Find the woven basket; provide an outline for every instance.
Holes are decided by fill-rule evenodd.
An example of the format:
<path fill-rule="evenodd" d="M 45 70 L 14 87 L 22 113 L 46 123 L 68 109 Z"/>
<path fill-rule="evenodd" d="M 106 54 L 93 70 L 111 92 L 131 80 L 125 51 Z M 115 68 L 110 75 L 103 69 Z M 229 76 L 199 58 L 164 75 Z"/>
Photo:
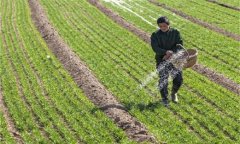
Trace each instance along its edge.
<path fill-rule="evenodd" d="M 188 54 L 187 61 L 184 65 L 183 67 L 185 68 L 189 68 L 196 64 L 197 60 L 197 57 L 198 53 L 197 49 L 187 49 L 186 52 Z"/>

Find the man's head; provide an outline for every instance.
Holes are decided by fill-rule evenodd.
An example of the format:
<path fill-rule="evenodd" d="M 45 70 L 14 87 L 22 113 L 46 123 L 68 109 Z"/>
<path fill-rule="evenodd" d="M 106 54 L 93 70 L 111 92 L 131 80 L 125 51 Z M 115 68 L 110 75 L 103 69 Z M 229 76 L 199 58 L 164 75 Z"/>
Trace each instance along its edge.
<path fill-rule="evenodd" d="M 157 23 L 161 31 L 165 32 L 168 31 L 170 23 L 167 17 L 165 16 L 161 16 L 161 17 L 157 19 Z"/>

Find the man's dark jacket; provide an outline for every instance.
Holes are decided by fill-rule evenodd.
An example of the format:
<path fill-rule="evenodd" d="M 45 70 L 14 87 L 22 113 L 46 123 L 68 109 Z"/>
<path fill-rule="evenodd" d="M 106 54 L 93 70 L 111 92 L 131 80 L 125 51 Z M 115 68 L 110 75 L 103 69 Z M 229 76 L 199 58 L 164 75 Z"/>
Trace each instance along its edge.
<path fill-rule="evenodd" d="M 181 47 L 177 47 L 176 44 L 180 44 L 183 45 L 183 43 L 182 39 L 178 30 L 173 28 L 171 28 L 166 32 L 162 32 L 160 29 L 155 32 L 152 33 L 151 38 L 151 44 L 152 48 L 156 55 L 155 56 L 155 60 L 156 58 L 157 65 L 164 60 L 162 60 L 164 56 L 165 55 L 167 50 L 172 50 L 170 51 L 176 52 L 181 49 Z"/>

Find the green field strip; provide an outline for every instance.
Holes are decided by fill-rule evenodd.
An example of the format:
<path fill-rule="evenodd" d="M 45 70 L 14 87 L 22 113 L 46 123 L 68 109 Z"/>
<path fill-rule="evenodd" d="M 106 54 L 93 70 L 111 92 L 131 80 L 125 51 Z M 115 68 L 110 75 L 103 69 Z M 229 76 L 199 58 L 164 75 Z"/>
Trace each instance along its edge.
<path fill-rule="evenodd" d="M 240 3 L 239 0 L 218 0 L 218 2 L 232 6 L 240 8 L 238 7 L 240 7 Z"/>
<path fill-rule="evenodd" d="M 23 12 L 22 21 L 16 21 L 20 24 L 24 24 L 25 26 L 17 28 L 21 30 L 20 34 L 25 42 L 22 45 L 26 46 L 27 51 L 23 51 L 16 49 L 10 49 L 12 50 L 16 50 L 17 54 L 15 55 L 11 53 L 12 58 L 14 62 L 13 63 L 17 65 L 16 71 L 20 74 L 19 78 L 25 87 L 27 87 L 26 93 L 29 94 L 26 98 L 31 99 L 35 94 L 35 102 L 33 98 L 30 103 L 37 108 L 37 105 L 44 106 L 43 111 L 49 113 L 43 113 L 39 118 L 43 119 L 47 116 L 52 116 L 48 119 L 59 121 L 56 123 L 61 134 L 63 135 L 62 130 L 66 129 L 64 124 L 61 120 L 64 116 L 58 116 L 56 110 L 44 97 L 42 94 L 42 91 L 37 80 L 33 77 L 36 77 L 36 73 L 39 72 L 39 78 L 47 78 L 42 81 L 45 83 L 50 83 L 46 86 L 48 87 L 47 91 L 50 98 L 54 97 L 55 104 L 61 107 L 62 114 L 68 118 L 67 120 L 71 122 L 72 125 L 84 141 L 95 143 L 104 142 L 115 142 L 113 141 L 123 142 L 127 143 L 128 141 L 126 137 L 123 132 L 114 125 L 102 112 L 98 111 L 92 114 L 92 109 L 96 109 L 78 89 L 76 85 L 72 80 L 62 68 L 60 70 L 60 64 L 56 62 L 53 55 L 48 51 L 46 52 L 47 48 L 43 41 L 39 42 L 40 36 L 36 37 L 33 37 L 32 33 L 39 35 L 31 23 L 30 26 L 33 29 L 29 29 L 29 24 L 31 20 L 29 17 L 30 15 L 29 8 L 27 13 Z M 70 133 L 66 136 L 65 140 L 71 142 L 75 142 Z M 31 50 L 29 55 L 32 62 L 23 58 L 29 54 L 20 54 Z M 24 10 L 27 4 L 26 0 L 24 3 L 19 3 L 18 7 Z M 46 60 L 47 55 L 51 55 L 51 60 Z M 58 137 L 51 141 L 61 141 Z M 30 63 L 34 64 L 34 68 L 31 68 Z M 14 44 L 16 48 L 17 46 L 22 47 L 20 45 Z M 14 59 L 16 56 L 20 62 Z M 6 29 L 9 33 L 14 32 Z M 61 89 L 66 90 L 63 94 Z M 41 51 L 38 51 L 43 47 L 45 48 Z M 34 79 L 28 79 L 28 77 L 32 77 Z M 79 114 L 83 116 L 84 117 L 79 117 Z M 41 58 L 36 56 L 41 55 Z M 44 122 L 48 121 L 46 118 Z M 26 81 L 24 78 L 21 77 L 26 77 Z M 36 53 L 36 49 L 38 52 L 40 53 Z M 23 62 L 23 65 L 19 64 Z M 37 72 L 33 72 L 36 69 Z M 63 74 L 61 76 L 59 72 Z M 47 79 L 51 77 L 53 79 Z M 28 142 L 31 140 L 25 140 Z M 47 75 L 45 77 L 42 75 Z M 71 86 L 68 88 L 69 84 Z M 49 63 L 46 65 L 44 64 Z"/>
<path fill-rule="evenodd" d="M 81 28 L 79 23 L 78 28 L 72 28 L 72 21 L 68 22 L 69 20 L 66 21 L 66 17 L 65 18 L 63 13 L 62 17 L 59 13 L 58 17 L 64 19 L 65 19 L 64 23 L 61 23 L 61 20 L 55 19 L 55 17 L 52 17 L 52 20 L 58 21 L 58 23 L 55 23 L 56 27 L 62 27 L 60 31 L 60 36 L 62 32 L 63 34 L 65 39 L 71 46 L 72 47 L 77 47 L 78 44 L 79 46 L 79 41 L 82 41 L 81 42 L 81 49 L 75 49 L 75 52 L 79 53 L 80 56 L 81 54 L 81 58 L 86 57 L 86 55 L 90 55 L 93 54 L 92 56 L 97 53 L 99 55 L 96 57 L 94 57 L 94 60 L 89 57 L 86 61 L 89 61 L 89 65 L 92 65 L 93 69 L 96 69 L 95 73 L 101 73 L 96 71 L 102 71 L 101 78 L 100 78 L 103 83 L 110 89 L 119 95 L 123 95 L 118 97 L 118 99 L 122 101 L 124 100 L 126 102 L 122 102 L 127 105 L 128 102 L 124 99 L 124 95 L 129 95 L 133 97 L 131 101 L 134 101 L 134 96 L 138 96 L 139 100 L 143 97 L 139 97 L 139 96 L 143 95 L 146 96 L 144 100 L 148 102 L 152 100 L 146 100 L 146 98 L 148 94 L 144 91 L 138 92 L 142 94 L 137 94 L 129 91 L 134 91 L 138 85 L 134 80 L 119 78 L 119 76 L 122 77 L 129 77 L 129 76 L 128 72 L 132 72 L 130 67 L 127 65 L 117 65 L 113 63 L 113 64 L 108 63 L 108 66 L 105 65 L 106 61 L 109 61 L 109 57 L 110 57 L 112 58 L 110 59 L 116 63 L 120 61 L 119 60 L 115 60 L 113 59 L 117 59 L 117 55 L 109 53 L 108 57 L 106 54 L 109 49 L 106 48 L 108 47 L 102 46 L 104 42 L 96 42 L 97 37 L 93 36 L 92 36 L 90 32 L 85 32 L 84 34 L 83 30 L 88 31 L 91 29 L 86 26 Z M 91 47 L 91 44 L 88 43 L 89 46 L 85 46 L 87 42 L 85 41 L 84 41 L 88 36 L 89 40 L 92 44 L 99 47 L 94 49 L 90 51 L 88 47 Z M 68 4 L 64 3 L 60 3 L 59 0 L 56 5 L 62 12 L 61 7 L 62 5 L 63 7 L 64 5 L 65 11 Z M 49 13 L 54 12 L 54 6 L 50 7 L 48 2 L 46 4 L 51 10 L 52 11 L 48 11 L 50 16 L 51 14 Z M 121 67 L 126 67 L 126 69 L 129 69 L 123 72 L 119 72 Z M 111 68 L 112 69 L 111 74 L 106 71 L 107 67 Z M 120 85 L 121 87 L 124 83 L 122 82 L 127 83 L 126 88 L 121 88 Z M 124 89 L 128 89 L 130 88 L 132 89 L 127 92 L 123 92 Z M 74 38 L 78 39 L 78 41 L 76 41 L 70 39 L 74 37 Z M 69 9 L 73 10 L 73 8 L 75 12 L 76 8 L 70 7 Z M 74 16 L 71 15 L 71 19 L 74 19 Z M 66 30 L 63 29 L 64 25 L 66 28 Z M 81 36 L 77 34 L 81 32 Z M 118 92 L 120 90 L 118 89 L 123 89 L 122 91 Z M 93 25 L 91 25 L 91 27 L 96 27 Z M 108 49 L 106 50 L 99 50 L 101 49 Z M 80 19 L 81 15 L 80 15 L 78 19 Z M 87 21 L 83 21 L 84 24 Z M 75 29 L 80 29 L 80 27 L 81 31 Z M 108 82 L 110 84 L 105 84 Z M 110 75 L 111 75 L 112 78 L 110 78 Z M 93 39 L 95 40 L 93 43 Z M 71 33 L 68 32 L 71 31 Z M 104 60 L 101 59 L 104 58 Z M 120 59 L 123 60 L 123 58 Z M 77 12 L 80 13 L 82 12 Z M 88 35 L 86 36 L 83 35 Z M 113 70 L 116 69 L 115 71 Z M 141 117 L 143 116 L 138 116 Z"/>
<path fill-rule="evenodd" d="M 156 6 L 142 1 L 137 2 L 143 7 L 147 7 L 145 9 L 141 8 L 142 12 L 137 13 L 142 17 L 137 16 L 134 14 L 129 15 L 129 12 L 122 8 L 114 6 L 109 3 L 103 3 L 107 6 L 111 8 L 119 13 L 126 19 L 142 29 L 150 33 L 155 29 L 156 29 L 155 24 L 156 19 L 159 15 L 168 15 L 171 20 L 172 25 L 176 27 L 181 31 L 187 48 L 191 48 L 195 47 L 199 49 L 200 51 L 198 58 L 200 63 L 205 65 L 212 69 L 213 69 L 223 74 L 233 80 L 239 83 L 239 78 L 236 78 L 236 75 L 239 75 L 239 57 L 240 59 L 239 52 L 240 54 L 239 47 L 239 43 L 235 41 L 219 35 L 213 32 L 207 30 L 189 22 L 176 16 L 172 16 L 172 13 L 167 12 L 169 11 L 158 9 L 160 8 Z M 208 55 L 200 50 L 203 49 L 212 55 L 214 55 L 214 57 Z M 222 61 L 216 60 L 216 57 L 220 57 L 225 60 L 224 64 Z M 140 11 L 139 7 L 135 6 L 133 10 Z M 152 23 L 150 24 L 144 21 L 145 20 Z M 200 38 L 199 35 L 205 36 Z M 232 69 L 232 65 L 236 67 Z M 205 41 L 211 39 L 211 41 Z M 231 64 L 231 65 L 227 65 L 227 64 Z M 141 19 L 144 18 L 144 20 Z M 205 34 L 208 33 L 208 35 Z"/>
<path fill-rule="evenodd" d="M 240 34 L 239 27 L 239 22 L 240 16 L 239 12 L 236 11 L 228 8 L 222 7 L 222 6 L 207 2 L 206 0 L 193 1 L 185 0 L 180 1 L 166 0 L 157 0 L 157 1 L 165 4 L 168 6 L 181 11 L 191 16 L 208 23 L 218 27 L 226 30 L 235 34 Z M 225 17 L 224 19 L 222 18 Z"/>
<path fill-rule="evenodd" d="M 13 143 L 15 142 L 9 131 L 7 129 L 7 122 L 6 124 L 5 119 L 2 112 L 0 110 L 0 143 Z"/>
<path fill-rule="evenodd" d="M 3 70 L 2 82 L 3 96 L 5 100 L 6 105 L 9 107 L 9 111 L 13 118 L 17 118 L 18 120 L 19 121 L 15 121 L 16 127 L 20 133 L 23 132 L 22 135 L 23 139 L 29 141 L 29 142 L 33 141 L 34 138 L 38 137 L 38 140 L 42 140 L 42 142 L 44 138 L 41 136 L 41 132 L 37 129 L 37 125 L 33 120 L 31 114 L 28 109 L 27 109 L 19 96 L 19 90 L 18 92 L 19 87 L 16 85 L 18 85 L 16 81 L 16 75 L 15 77 L 16 71 L 12 70 L 13 65 L 9 60 L 8 62 L 9 56 L 8 52 L 6 52 L 7 42 L 9 38 L 8 37 L 4 38 L 3 33 L 2 37 L 3 47 L 3 59 L 2 63 L 4 67 Z M 3 12 L 9 12 L 10 16 L 12 11 L 7 11 L 9 5 L 11 10 L 12 9 L 10 3 L 8 6 L 4 5 L 3 8 Z M 6 25 L 4 22 L 8 15 L 8 13 L 6 13 L 3 17 L 2 29 L 5 30 Z M 28 123 L 28 125 L 23 125 L 24 121 Z M 29 135 L 28 132 L 32 133 L 33 135 L 34 136 Z M 5 32 L 6 31 L 2 32 L 5 33 Z"/>
<path fill-rule="evenodd" d="M 16 68 L 19 73 L 19 78 L 20 82 L 23 87 L 23 95 L 24 95 L 27 102 L 31 108 L 33 112 L 42 125 L 46 127 L 50 127 L 54 128 L 50 131 L 47 131 L 48 134 L 52 136 L 56 136 L 59 141 L 59 142 L 67 138 L 71 139 L 71 135 L 65 127 L 62 127 L 63 123 L 62 123 L 60 118 L 55 115 L 54 114 L 49 107 L 49 105 L 47 101 L 42 94 L 42 93 L 39 86 L 41 86 L 37 83 L 37 79 L 34 73 L 26 59 L 24 59 L 24 54 L 20 55 L 21 51 L 18 51 L 22 49 L 16 49 L 16 47 L 20 47 L 19 43 L 15 44 L 17 45 L 11 46 L 14 48 L 12 52 L 10 50 L 10 54 L 17 54 L 12 56 L 12 59 L 16 58 L 16 61 L 12 63 L 16 64 Z M 12 38 L 12 42 L 16 41 L 17 37 L 14 37 L 14 41 Z M 11 33 L 15 33 L 15 31 L 10 32 L 10 28 L 8 31 Z M 45 109 L 50 109 L 48 110 Z"/>

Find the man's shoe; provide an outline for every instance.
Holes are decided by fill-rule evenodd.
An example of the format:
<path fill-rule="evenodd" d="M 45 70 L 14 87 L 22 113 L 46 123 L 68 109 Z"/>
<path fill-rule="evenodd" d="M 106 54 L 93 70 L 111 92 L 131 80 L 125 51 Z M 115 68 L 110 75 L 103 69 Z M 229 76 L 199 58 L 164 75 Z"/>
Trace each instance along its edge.
<path fill-rule="evenodd" d="M 168 100 L 164 99 L 163 98 L 162 102 L 165 107 L 168 107 L 169 105 Z"/>
<path fill-rule="evenodd" d="M 178 100 L 177 93 L 171 95 L 172 100 L 174 103 L 178 103 Z"/>

